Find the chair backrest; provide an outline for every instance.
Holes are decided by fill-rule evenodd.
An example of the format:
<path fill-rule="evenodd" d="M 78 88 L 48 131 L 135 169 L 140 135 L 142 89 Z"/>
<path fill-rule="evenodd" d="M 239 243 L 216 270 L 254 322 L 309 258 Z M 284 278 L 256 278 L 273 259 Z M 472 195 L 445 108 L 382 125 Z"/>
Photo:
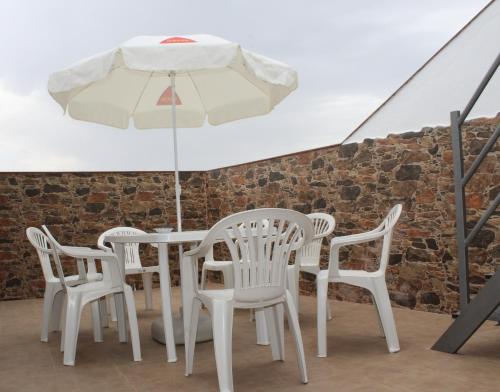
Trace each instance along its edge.
<path fill-rule="evenodd" d="M 212 247 L 212 250 L 206 255 L 205 260 L 208 260 L 215 261 L 214 258 L 214 251 Z M 266 218 L 262 221 L 263 225 L 263 229 L 266 230 L 267 230 L 269 226 L 269 222 Z M 256 227 L 256 222 L 250 222 L 250 227 L 253 229 L 257 228 Z M 243 223 L 238 226 L 238 227 L 243 230 L 245 229 L 245 224 Z"/>
<path fill-rule="evenodd" d="M 335 227 L 335 220 L 333 216 L 325 213 L 311 213 L 306 216 L 312 221 L 314 229 L 314 238 L 310 243 L 304 246 L 297 252 L 296 261 L 299 265 L 302 263 L 309 265 L 319 265 L 320 261 L 321 248 L 323 239 L 331 234 Z"/>
<path fill-rule="evenodd" d="M 54 276 L 50 260 L 50 256 L 52 253 L 49 243 L 48 237 L 39 229 L 35 227 L 28 227 L 26 231 L 27 238 L 36 250 L 42 269 L 45 280 L 48 281 L 52 280 Z"/>
<path fill-rule="evenodd" d="M 389 259 L 393 232 L 395 226 L 401 214 L 402 210 L 402 204 L 396 204 L 389 212 L 381 224 L 376 230 L 380 229 L 384 236 L 383 240 L 381 256 L 379 269 L 384 271 L 387 267 Z"/>
<path fill-rule="evenodd" d="M 50 244 L 51 249 L 58 276 L 61 284 L 65 291 L 67 287 L 66 282 L 64 278 L 64 274 L 62 264 L 59 257 L 59 253 L 63 253 L 62 247 L 53 236 L 46 226 L 42 224 L 42 228 L 46 235 Z"/>
<path fill-rule="evenodd" d="M 269 225 L 269 220 L 265 219 L 263 219 L 262 222 L 262 228 L 264 229 L 268 229 Z M 253 230 L 254 229 L 257 227 L 257 222 L 253 221 L 250 222 L 250 226 Z M 241 223 L 239 226 L 240 229 L 245 229 L 245 223 Z"/>
<path fill-rule="evenodd" d="M 125 236 L 140 235 L 148 234 L 147 233 L 139 229 L 131 227 L 116 227 L 106 231 L 99 236 L 97 244 L 100 249 L 105 250 L 114 250 L 114 245 L 115 244 L 111 243 L 111 248 L 105 245 L 104 239 L 106 236 L 123 235 Z M 138 269 L 142 268 L 139 252 L 139 243 L 125 243 L 124 250 L 125 248 L 125 270 L 132 269 Z"/>
<path fill-rule="evenodd" d="M 197 257 L 204 257 L 215 242 L 223 240 L 229 250 L 233 264 L 235 280 L 234 297 L 237 302 L 263 302 L 284 295 L 286 287 L 286 270 L 291 252 L 297 249 L 303 244 L 309 243 L 313 237 L 313 226 L 311 221 L 306 215 L 292 210 L 273 208 L 246 211 L 232 215 L 221 220 L 212 227 L 205 238 L 197 249 L 193 251 Z"/>

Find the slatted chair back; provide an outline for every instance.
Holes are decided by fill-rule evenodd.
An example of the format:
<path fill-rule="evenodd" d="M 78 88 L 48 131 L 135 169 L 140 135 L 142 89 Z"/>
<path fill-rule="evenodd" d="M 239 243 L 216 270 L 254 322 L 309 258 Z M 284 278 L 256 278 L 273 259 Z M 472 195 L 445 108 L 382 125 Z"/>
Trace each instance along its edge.
<path fill-rule="evenodd" d="M 242 303 L 264 302 L 285 295 L 286 283 L 286 270 L 291 252 L 310 242 L 313 237 L 313 226 L 311 220 L 304 214 L 286 209 L 270 208 L 241 212 L 222 219 L 211 228 L 199 247 L 188 254 L 194 254 L 198 257 L 203 257 L 209 250 L 215 242 L 223 240 L 229 251 L 233 265 L 235 281 L 234 294 L 235 301 Z"/>
<path fill-rule="evenodd" d="M 63 253 L 63 248 L 53 236 L 46 226 L 44 224 L 42 228 L 46 235 L 52 252 L 52 256 L 55 264 L 59 280 L 65 292 L 67 288 L 67 283 L 64 278 L 64 274 L 62 264 L 59 255 L 61 253 Z"/>
<path fill-rule="evenodd" d="M 383 241 L 380 262 L 379 270 L 385 271 L 388 265 L 389 258 L 390 254 L 390 250 L 394 228 L 401 214 L 402 210 L 402 204 L 396 204 L 390 211 L 385 218 L 382 223 L 377 229 L 381 228 L 380 229 L 382 235 L 383 232 Z"/>
<path fill-rule="evenodd" d="M 139 229 L 131 227 L 116 227 L 106 231 L 99 236 L 97 244 L 100 249 L 107 250 L 114 250 L 114 245 L 112 242 L 110 247 L 105 244 L 104 239 L 107 236 L 124 235 L 122 236 L 143 235 L 147 233 Z M 124 249 L 125 253 L 125 270 L 141 270 L 142 266 L 139 253 L 139 243 L 125 243 Z"/>
<path fill-rule="evenodd" d="M 314 239 L 307 245 L 302 247 L 297 253 L 297 262 L 308 266 L 315 265 L 319 266 L 321 250 L 323 239 L 330 235 L 333 231 L 335 227 L 335 220 L 333 216 L 325 213 L 314 213 L 306 215 L 312 221 L 314 229 Z"/>
<path fill-rule="evenodd" d="M 55 278 L 51 264 L 50 257 L 52 251 L 49 244 L 49 240 L 47 236 L 39 229 L 35 227 L 28 227 L 26 231 L 27 238 L 36 250 L 42 269 L 44 277 L 47 282 L 52 280 Z"/>

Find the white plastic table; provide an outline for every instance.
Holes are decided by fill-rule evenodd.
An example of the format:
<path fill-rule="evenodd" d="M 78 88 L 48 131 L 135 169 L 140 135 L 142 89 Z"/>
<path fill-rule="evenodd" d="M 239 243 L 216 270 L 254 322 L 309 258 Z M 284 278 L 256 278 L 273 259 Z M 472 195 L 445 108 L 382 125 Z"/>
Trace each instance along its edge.
<path fill-rule="evenodd" d="M 182 244 L 188 243 L 192 246 L 202 241 L 208 232 L 208 230 L 201 230 L 199 231 L 190 231 L 163 233 L 154 233 L 142 235 L 134 235 L 130 236 L 116 235 L 107 236 L 103 241 L 115 244 L 114 248 L 119 260 L 123 261 L 120 266 L 124 279 L 125 273 L 124 255 L 126 243 L 139 243 L 158 244 L 158 249 L 159 267 L 163 325 L 168 362 L 177 362 L 174 334 L 174 325 L 172 316 L 171 289 L 168 252 L 168 245 L 179 245 L 179 254 L 181 289 L 183 314 L 188 316 L 183 318 L 184 342 L 187 338 L 190 324 L 190 318 L 194 294 L 193 281 L 194 283 L 193 270 L 190 259 L 183 260 L 183 249 Z M 260 337 L 261 332 L 266 330 L 265 319 L 260 318 L 256 318 L 257 340 L 263 341 L 267 340 L 267 337 Z"/>
<path fill-rule="evenodd" d="M 181 286 L 183 314 L 191 315 L 191 310 L 194 293 L 192 271 L 193 270 L 182 261 L 182 243 L 196 243 L 201 242 L 206 235 L 208 231 L 204 230 L 202 231 L 190 231 L 163 233 L 154 233 L 143 235 L 137 235 L 127 236 L 115 235 L 109 236 L 104 239 L 107 242 L 114 243 L 115 252 L 120 260 L 124 260 L 125 243 L 153 243 L 158 244 L 158 250 L 160 283 L 163 323 L 168 362 L 176 362 L 177 358 L 175 344 L 172 314 L 170 274 L 169 267 L 168 246 L 174 244 L 179 245 L 179 254 Z M 190 316 L 183 319 L 185 339 L 186 338 L 189 326 Z M 122 273 L 125 274 L 124 263 L 122 263 Z"/>

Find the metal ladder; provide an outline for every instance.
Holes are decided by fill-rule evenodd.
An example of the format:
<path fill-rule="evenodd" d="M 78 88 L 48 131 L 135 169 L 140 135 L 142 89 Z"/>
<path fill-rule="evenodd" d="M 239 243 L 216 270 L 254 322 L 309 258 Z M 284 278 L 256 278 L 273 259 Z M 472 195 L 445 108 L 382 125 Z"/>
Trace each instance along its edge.
<path fill-rule="evenodd" d="M 471 302 L 470 295 L 468 254 L 468 248 L 472 241 L 496 209 L 500 201 L 500 194 L 498 194 L 471 230 L 467 234 L 466 225 L 466 219 L 465 188 L 487 154 L 495 144 L 500 134 L 500 124 L 495 130 L 465 174 L 464 170 L 462 136 L 462 125 L 484 90 L 500 65 L 500 53 L 499 53 L 462 113 L 455 111 L 451 112 L 451 130 L 453 154 L 453 163 L 456 209 L 456 224 L 457 254 L 459 265 L 459 277 L 460 311 L 458 317 L 432 347 L 433 350 L 451 353 L 456 353 L 483 323 L 495 313 L 500 304 L 500 269 L 493 275 Z"/>

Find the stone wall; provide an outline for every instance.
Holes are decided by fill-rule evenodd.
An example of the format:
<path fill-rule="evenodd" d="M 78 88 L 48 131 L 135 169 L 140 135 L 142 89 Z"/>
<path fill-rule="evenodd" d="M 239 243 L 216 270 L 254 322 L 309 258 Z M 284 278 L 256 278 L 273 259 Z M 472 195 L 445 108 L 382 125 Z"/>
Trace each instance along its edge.
<path fill-rule="evenodd" d="M 403 203 L 403 213 L 395 232 L 387 279 L 391 297 L 396 304 L 422 310 L 449 312 L 457 309 L 458 283 L 455 243 L 452 157 L 449 128 L 439 127 L 355 144 L 329 147 L 206 172 L 186 172 L 181 174 L 184 224 L 185 229 L 205 229 L 226 215 L 247 209 L 263 207 L 291 208 L 304 212 L 321 211 L 333 214 L 337 221 L 335 236 L 368 230 L 376 226 L 393 204 Z M 26 298 L 43 295 L 43 279 L 36 255 L 26 239 L 24 231 L 26 227 L 47 224 L 63 244 L 94 245 L 99 234 L 106 229 L 118 225 L 132 225 L 149 231 L 158 226 L 175 226 L 175 198 L 172 173 L 137 172 L 133 173 L 0 173 L 0 299 Z M 479 174 L 467 187 L 468 218 L 471 225 L 477 220 L 479 215 L 498 194 L 500 174 L 499 150 L 497 146 L 480 167 Z M 474 291 L 483 284 L 485 274 L 493 271 L 500 258 L 499 216 L 497 214 L 485 227 L 470 248 L 471 279 Z M 498 118 L 473 120 L 464 129 L 465 159 L 470 163 L 499 122 Z M 378 243 L 343 250 L 344 265 L 354 268 L 377 268 Z M 371 300 L 365 291 L 339 285 L 331 288 L 331 295 L 337 299 L 365 302 Z M 300 287 L 303 294 L 314 294 L 314 283 L 311 276 L 303 276 Z M 174 262 L 171 267 L 173 284 L 178 284 L 178 266 Z M 145 249 L 145 263 L 155 262 L 156 256 Z M 325 241 L 321 263 L 327 265 L 328 247 Z"/>
<path fill-rule="evenodd" d="M 338 222 L 334 235 L 342 235 L 370 230 L 378 225 L 383 217 L 395 203 L 403 203 L 403 212 L 395 232 L 387 279 L 391 298 L 397 304 L 411 308 L 448 313 L 457 308 L 458 294 L 458 283 L 455 242 L 455 223 L 451 144 L 449 128 L 425 128 L 421 132 L 392 135 L 384 139 L 366 140 L 362 143 L 329 147 L 212 171 L 208 176 L 208 225 L 229 214 L 249 208 L 274 207 L 290 208 L 307 213 L 319 211 L 333 214 Z M 498 192 L 500 180 L 500 150 L 498 146 L 479 167 L 479 175 L 467 186 L 468 218 L 471 226 Z M 471 276 L 474 291 L 483 284 L 485 273 L 492 272 L 500 259 L 500 235 L 498 214 L 485 227 L 470 248 Z M 482 119 L 473 121 L 464 128 L 465 160 L 470 163 L 500 121 L 499 117 L 489 120 Z M 344 250 L 343 259 L 347 268 L 376 268 L 379 243 L 364 247 L 359 246 Z M 367 292 L 344 285 L 331 286 L 331 295 L 338 299 L 366 302 L 371 300 Z M 314 292 L 313 276 L 303 276 L 300 289 L 304 295 Z M 329 248 L 324 242 L 322 261 L 326 268 Z"/>
<path fill-rule="evenodd" d="M 97 237 L 104 231 L 115 226 L 132 226 L 151 231 L 156 227 L 176 227 L 174 179 L 172 173 L 137 172 L 123 173 L 103 173 L 0 173 L 0 299 L 19 299 L 43 295 L 44 285 L 43 277 L 35 251 L 26 238 L 25 229 L 30 226 L 40 227 L 43 223 L 47 225 L 62 244 L 85 246 L 96 246 Z M 182 201 L 184 209 L 183 224 L 186 229 L 206 229 L 206 176 L 204 172 L 194 173 L 182 173 L 181 182 L 183 189 Z M 153 253 L 145 247 L 143 261 L 146 265 L 157 260 Z M 175 262 L 172 266 L 172 280 L 175 285 L 178 281 L 178 266 Z M 138 280 L 133 283 L 140 287 L 142 283 Z"/>

